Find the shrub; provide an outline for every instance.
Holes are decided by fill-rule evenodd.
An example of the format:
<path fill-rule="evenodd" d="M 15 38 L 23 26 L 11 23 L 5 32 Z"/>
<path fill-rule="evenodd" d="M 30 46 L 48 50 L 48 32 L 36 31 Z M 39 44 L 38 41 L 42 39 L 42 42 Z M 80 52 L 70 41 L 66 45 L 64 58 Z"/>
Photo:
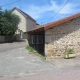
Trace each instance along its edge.
<path fill-rule="evenodd" d="M 0 11 L 0 35 L 5 36 L 13 36 L 18 28 L 18 25 L 20 21 L 20 17 L 17 15 L 12 13 L 12 10 L 7 10 L 3 11 Z"/>

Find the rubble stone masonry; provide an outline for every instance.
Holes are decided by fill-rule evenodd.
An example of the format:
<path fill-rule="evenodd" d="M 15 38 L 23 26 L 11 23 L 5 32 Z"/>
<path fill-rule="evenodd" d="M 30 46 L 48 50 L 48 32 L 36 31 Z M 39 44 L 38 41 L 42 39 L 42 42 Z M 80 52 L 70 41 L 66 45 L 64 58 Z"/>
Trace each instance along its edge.
<path fill-rule="evenodd" d="M 58 57 L 63 57 L 63 54 L 66 48 L 72 48 L 76 54 L 77 55 L 79 55 L 80 53 L 80 17 L 75 19 L 74 19 L 65 23 L 54 27 L 46 31 L 45 32 L 45 53 L 46 57 L 55 57 L 60 56 Z"/>

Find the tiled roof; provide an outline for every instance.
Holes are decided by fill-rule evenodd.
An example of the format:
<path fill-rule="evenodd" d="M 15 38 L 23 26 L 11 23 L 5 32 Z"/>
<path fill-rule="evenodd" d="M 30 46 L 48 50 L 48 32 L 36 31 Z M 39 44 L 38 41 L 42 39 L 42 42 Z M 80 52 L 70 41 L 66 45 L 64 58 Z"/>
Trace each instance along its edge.
<path fill-rule="evenodd" d="M 32 29 L 27 31 L 28 32 L 38 31 L 36 30 L 40 31 L 38 30 L 44 29 L 44 27 L 40 25 L 36 25 L 36 27 Z"/>
<path fill-rule="evenodd" d="M 75 14 L 71 16 L 64 18 L 54 22 L 49 23 L 45 25 L 44 26 L 44 30 L 47 30 L 54 27 L 67 22 L 76 18 L 80 17 L 80 13 L 76 13 L 78 14 Z"/>
<path fill-rule="evenodd" d="M 12 11 L 16 9 L 18 11 L 26 18 L 28 18 L 36 22 L 35 20 L 26 13 L 19 9 L 15 7 L 12 9 Z"/>
<path fill-rule="evenodd" d="M 27 32 L 33 31 L 40 30 L 38 29 L 44 28 L 44 32 L 45 31 L 49 29 L 57 26 L 61 24 L 65 23 L 69 21 L 77 18 L 80 17 L 80 13 L 76 13 L 78 14 L 75 14 L 71 16 L 61 19 L 57 21 L 48 23 L 44 25 L 40 25 L 36 26 L 37 27 Z"/>

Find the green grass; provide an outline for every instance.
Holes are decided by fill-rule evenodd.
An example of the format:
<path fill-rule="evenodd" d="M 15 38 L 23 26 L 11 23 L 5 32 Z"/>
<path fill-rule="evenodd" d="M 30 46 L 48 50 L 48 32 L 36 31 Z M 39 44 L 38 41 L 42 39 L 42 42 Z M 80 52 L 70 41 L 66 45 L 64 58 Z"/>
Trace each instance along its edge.
<path fill-rule="evenodd" d="M 37 52 L 34 48 L 28 45 L 26 48 L 29 52 L 29 54 L 31 54 L 39 57 L 44 60 L 46 60 L 46 58 L 42 55 Z"/>
<path fill-rule="evenodd" d="M 35 49 L 30 46 L 27 46 L 26 49 L 30 52 L 31 52 Z"/>

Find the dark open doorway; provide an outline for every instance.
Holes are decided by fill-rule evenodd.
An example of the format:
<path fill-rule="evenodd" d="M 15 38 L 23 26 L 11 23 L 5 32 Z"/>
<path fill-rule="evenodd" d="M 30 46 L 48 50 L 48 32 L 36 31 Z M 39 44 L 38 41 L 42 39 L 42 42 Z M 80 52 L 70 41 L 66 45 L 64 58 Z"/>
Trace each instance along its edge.
<path fill-rule="evenodd" d="M 44 29 L 42 27 L 41 29 L 28 32 L 28 39 L 29 45 L 33 47 L 37 52 L 43 55 L 44 55 L 44 48 L 45 44 L 44 46 L 45 40 L 44 35 L 45 37 Z"/>

